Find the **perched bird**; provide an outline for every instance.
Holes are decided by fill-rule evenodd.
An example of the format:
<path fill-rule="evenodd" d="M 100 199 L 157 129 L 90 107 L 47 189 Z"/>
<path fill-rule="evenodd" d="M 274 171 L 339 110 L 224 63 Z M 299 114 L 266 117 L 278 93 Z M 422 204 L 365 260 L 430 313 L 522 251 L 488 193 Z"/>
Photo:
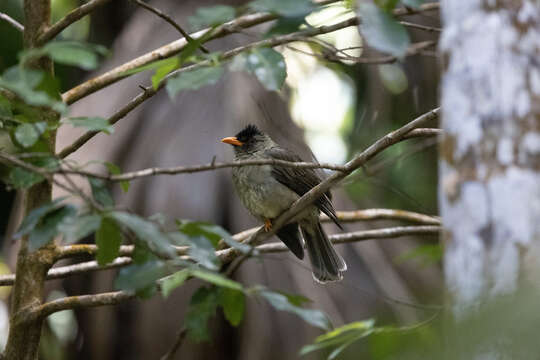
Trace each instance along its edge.
<path fill-rule="evenodd" d="M 289 208 L 291 204 L 322 181 L 313 169 L 298 168 L 273 165 L 247 166 L 233 168 L 232 173 L 234 185 L 241 200 L 250 213 L 264 222 L 267 231 L 272 227 L 272 220 Z M 331 202 L 331 192 L 326 192 L 296 218 L 294 223 L 290 223 L 282 227 L 276 234 L 299 259 L 303 259 L 304 251 L 299 227 L 303 236 L 312 266 L 313 277 L 317 282 L 322 283 L 341 280 L 347 267 L 341 256 L 336 252 L 324 231 L 319 220 L 319 212 L 323 212 L 341 228 Z M 222 142 L 233 145 L 236 160 L 252 160 L 275 159 L 296 162 L 303 161 L 300 157 L 294 153 L 281 147 L 254 125 L 249 125 L 233 137 L 222 138 Z"/>

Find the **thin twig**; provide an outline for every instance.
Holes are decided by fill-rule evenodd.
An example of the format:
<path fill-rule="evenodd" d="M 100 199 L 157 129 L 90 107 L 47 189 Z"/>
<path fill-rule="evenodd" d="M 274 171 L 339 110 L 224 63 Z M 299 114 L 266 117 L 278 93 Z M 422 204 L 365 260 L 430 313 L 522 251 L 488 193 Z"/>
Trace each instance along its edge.
<path fill-rule="evenodd" d="M 54 174 L 60 172 L 35 166 L 21 160 L 16 156 L 0 151 L 0 162 L 6 163 L 10 165 L 14 165 L 37 174 L 41 176 L 50 183 L 53 183 L 71 194 L 77 195 L 93 208 L 102 211 L 103 207 L 99 204 L 91 197 L 87 196 L 82 190 L 77 187 L 75 183 L 71 180 L 67 174 L 62 174 L 66 182 L 72 187 L 69 187 L 54 178 Z"/>
<path fill-rule="evenodd" d="M 80 99 L 128 76 L 128 71 L 155 61 L 172 56 L 180 52 L 187 44 L 187 39 L 179 39 L 145 54 L 139 57 L 121 65 L 101 75 L 91 79 L 73 88 L 62 94 L 62 98 L 65 103 L 71 104 Z M 223 37 L 230 34 L 239 32 L 251 27 L 277 19 L 275 15 L 267 13 L 256 13 L 239 17 L 216 28 L 213 32 L 211 37 L 207 41 Z M 428 3 L 421 5 L 418 9 L 412 10 L 401 8 L 393 10 L 393 16 L 413 15 L 420 12 L 438 10 L 439 8 L 439 3 Z M 204 29 L 189 35 L 194 39 L 198 39 L 205 34 L 208 29 Z M 336 0 L 331 0 L 327 1 L 314 2 L 319 5 L 325 5 L 338 1 Z"/>
<path fill-rule="evenodd" d="M 91 0 L 70 12 L 61 19 L 51 26 L 49 27 L 39 36 L 38 41 L 39 44 L 44 44 L 54 38 L 70 25 L 79 20 L 93 11 L 98 7 L 101 6 L 110 1 L 111 0 Z"/>
<path fill-rule="evenodd" d="M 168 168 L 149 168 L 121 174 L 113 175 L 102 174 L 79 170 L 61 170 L 60 173 L 68 173 L 98 178 L 111 181 L 124 181 L 137 179 L 150 176 L 161 175 L 174 175 L 186 173 L 192 173 L 208 171 L 226 168 L 249 166 L 278 165 L 283 167 L 304 168 L 313 169 L 317 168 L 326 169 L 337 171 L 343 171 L 344 166 L 326 163 L 298 162 L 288 162 L 290 161 L 267 159 L 269 160 L 249 160 L 220 163 L 218 162 L 192 166 L 180 166 Z"/>
<path fill-rule="evenodd" d="M 20 23 L 8 15 L 2 12 L 0 12 L 0 18 L 10 24 L 12 27 L 21 32 L 24 32 L 24 26 Z"/>
<path fill-rule="evenodd" d="M 170 17 L 158 9 L 146 3 L 141 0 L 130 0 L 135 3 L 139 6 L 153 13 L 164 20 L 171 25 L 186 39 L 188 43 L 191 42 L 193 43 L 195 40 L 177 23 Z M 205 53 L 209 53 L 208 49 L 207 49 L 201 44 L 199 44 L 199 48 Z"/>
<path fill-rule="evenodd" d="M 182 344 L 187 334 L 187 329 L 183 326 L 178 333 L 176 339 L 171 348 L 167 353 L 162 356 L 160 360 L 169 360 L 174 358 L 174 356 Z"/>
<path fill-rule="evenodd" d="M 435 32 L 440 33 L 442 30 L 440 28 L 422 25 L 414 23 L 412 23 L 404 21 L 400 21 L 399 23 L 407 27 L 423 30 L 429 32 Z"/>
<path fill-rule="evenodd" d="M 268 160 L 249 160 L 220 163 L 212 162 L 207 164 L 192 166 L 180 166 L 165 168 L 149 168 L 136 171 L 119 174 L 104 174 L 74 169 L 51 170 L 50 172 L 66 174 L 73 174 L 103 179 L 110 181 L 127 181 L 155 175 L 174 175 L 186 173 L 193 173 L 226 168 L 248 166 L 277 165 L 286 167 L 316 169 L 326 169 L 336 171 L 345 171 L 344 165 L 338 165 L 327 163 L 299 162 L 292 162 L 281 160 L 266 159 Z M 433 129 L 425 128 L 423 129 L 416 129 L 407 134 L 404 139 L 436 136 L 442 134 L 442 130 L 438 129 Z"/>
<path fill-rule="evenodd" d="M 442 226 L 428 225 L 426 226 L 406 226 L 380 229 L 366 230 L 347 233 L 330 235 L 329 237 L 334 244 L 340 244 L 363 241 L 367 240 L 396 238 L 404 236 L 427 235 L 436 235 L 441 231 Z M 261 253 L 266 253 L 283 252 L 289 250 L 283 242 L 271 242 L 273 243 L 263 244 L 256 247 L 257 251 Z M 218 254 L 222 257 L 225 257 L 225 254 Z"/>

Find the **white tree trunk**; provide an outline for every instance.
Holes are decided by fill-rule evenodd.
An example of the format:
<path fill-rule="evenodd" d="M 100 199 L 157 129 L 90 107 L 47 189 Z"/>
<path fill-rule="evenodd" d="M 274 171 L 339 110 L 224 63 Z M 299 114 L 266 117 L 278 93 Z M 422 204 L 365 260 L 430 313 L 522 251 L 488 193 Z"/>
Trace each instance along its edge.
<path fill-rule="evenodd" d="M 500 1 L 492 0 L 441 0 L 444 26 L 441 43 L 445 66 L 441 91 L 442 125 L 446 135 L 440 149 L 439 186 L 440 207 L 445 229 L 443 237 L 445 246 L 444 264 L 446 283 L 452 297 L 454 312 L 458 317 L 466 310 L 496 295 L 514 293 L 524 280 L 540 283 L 540 251 L 540 2 L 531 0 Z"/>

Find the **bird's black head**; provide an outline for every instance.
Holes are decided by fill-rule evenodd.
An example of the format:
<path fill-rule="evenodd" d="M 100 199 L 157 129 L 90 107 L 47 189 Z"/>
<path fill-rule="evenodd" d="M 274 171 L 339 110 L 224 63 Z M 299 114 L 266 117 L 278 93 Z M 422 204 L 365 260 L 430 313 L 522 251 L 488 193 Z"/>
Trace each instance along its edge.
<path fill-rule="evenodd" d="M 254 140 L 257 136 L 261 136 L 263 135 L 261 131 L 254 125 L 250 124 L 234 136 L 242 143 L 247 143 L 250 141 Z"/>
<path fill-rule="evenodd" d="M 268 141 L 270 141 L 268 137 L 263 133 L 255 126 L 255 125 L 251 124 L 247 126 L 233 137 L 229 137 L 222 139 L 222 142 L 234 145 L 234 149 L 236 154 L 243 153 L 251 153 L 263 148 L 264 144 Z"/>

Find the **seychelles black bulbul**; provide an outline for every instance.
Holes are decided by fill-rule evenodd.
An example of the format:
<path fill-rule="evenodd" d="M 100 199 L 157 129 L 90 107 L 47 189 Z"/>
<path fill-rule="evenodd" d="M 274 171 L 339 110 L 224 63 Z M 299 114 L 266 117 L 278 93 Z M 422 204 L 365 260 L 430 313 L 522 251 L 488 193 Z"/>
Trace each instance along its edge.
<path fill-rule="evenodd" d="M 274 165 L 236 167 L 232 169 L 233 183 L 242 202 L 252 215 L 264 222 L 266 231 L 272 227 L 272 220 L 289 208 L 291 204 L 322 181 L 313 169 L 286 167 Z M 331 192 L 326 192 L 297 216 L 294 223 L 290 223 L 282 227 L 276 234 L 299 259 L 303 259 L 304 253 L 300 231 L 303 236 L 312 266 L 313 278 L 318 282 L 322 283 L 341 280 L 347 267 L 341 256 L 336 252 L 320 224 L 319 215 L 321 210 L 341 228 L 331 202 Z M 303 161 L 299 156 L 275 143 L 270 137 L 262 132 L 255 125 L 249 125 L 233 137 L 226 137 L 221 141 L 234 146 L 235 160 L 252 160 L 275 159 L 296 162 Z"/>

